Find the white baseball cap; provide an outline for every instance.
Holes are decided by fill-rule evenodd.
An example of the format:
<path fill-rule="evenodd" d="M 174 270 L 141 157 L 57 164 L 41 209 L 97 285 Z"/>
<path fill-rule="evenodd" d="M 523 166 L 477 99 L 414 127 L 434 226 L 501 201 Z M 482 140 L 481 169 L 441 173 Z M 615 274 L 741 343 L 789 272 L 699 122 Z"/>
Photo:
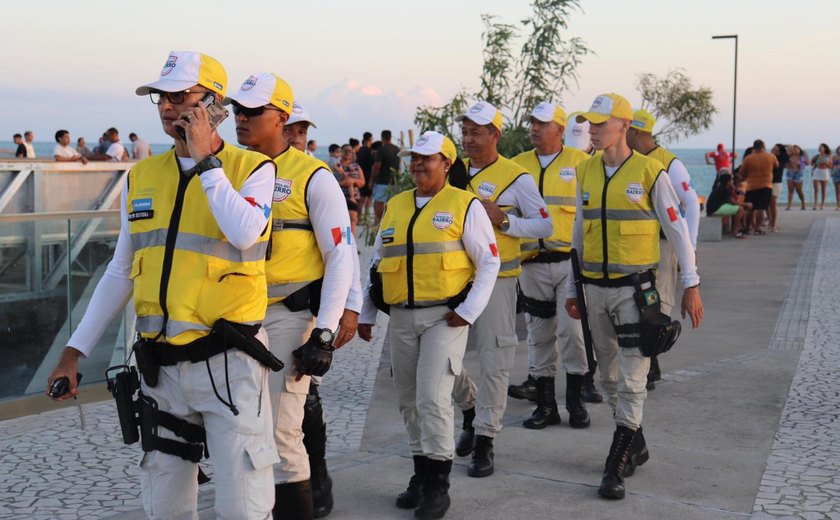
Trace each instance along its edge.
<path fill-rule="evenodd" d="M 160 74 L 159 80 L 139 87 L 135 91 L 137 95 L 144 96 L 153 90 L 165 92 L 179 92 L 196 85 L 200 85 L 224 97 L 227 85 L 227 75 L 222 65 L 213 58 L 201 53 L 189 51 L 171 51 Z"/>
<path fill-rule="evenodd" d="M 397 154 L 401 157 L 409 157 L 413 153 L 425 156 L 431 156 L 440 153 L 451 161 L 457 160 L 457 150 L 453 141 L 439 132 L 431 131 L 425 131 L 418 139 L 410 149 L 403 150 Z"/>
<path fill-rule="evenodd" d="M 552 102 L 540 102 L 533 110 L 530 115 L 540 121 L 547 123 L 553 121 L 557 123 L 562 127 L 566 127 L 566 114 L 562 107 Z"/>
<path fill-rule="evenodd" d="M 234 101 L 240 105 L 249 108 L 254 108 L 271 105 L 291 115 L 293 104 L 293 94 L 290 85 L 280 77 L 272 73 L 264 72 L 258 72 L 250 75 L 243 83 L 237 93 L 225 99 L 224 105 Z"/>
<path fill-rule="evenodd" d="M 580 114 L 580 112 L 575 112 L 569 116 L 569 125 L 565 132 L 564 145 L 584 151 L 589 150 L 590 144 L 589 128 L 590 124 L 589 121 L 578 122 L 576 116 Z"/>
<path fill-rule="evenodd" d="M 491 124 L 499 130 L 502 131 L 503 119 L 501 111 L 491 104 L 485 101 L 479 101 L 468 110 L 467 113 L 457 116 L 455 120 L 458 122 L 468 119 L 479 125 L 486 125 Z"/>
<path fill-rule="evenodd" d="M 569 125 L 566 129 L 566 133 L 564 137 L 564 144 L 585 152 L 585 151 L 589 150 L 589 121 L 584 119 L 582 123 L 578 123 L 577 117 L 581 112 L 574 112 L 569 115 Z"/>
<path fill-rule="evenodd" d="M 299 103 L 296 100 L 293 104 L 292 112 L 290 117 L 286 123 L 288 125 L 300 122 L 308 122 L 313 128 L 317 128 L 317 126 L 304 106 Z"/>

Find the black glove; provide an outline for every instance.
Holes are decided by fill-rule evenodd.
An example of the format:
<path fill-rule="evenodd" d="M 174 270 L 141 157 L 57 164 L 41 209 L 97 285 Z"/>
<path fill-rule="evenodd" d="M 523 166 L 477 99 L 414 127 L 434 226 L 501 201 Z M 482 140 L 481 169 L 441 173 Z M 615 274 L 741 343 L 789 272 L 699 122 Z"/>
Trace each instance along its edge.
<path fill-rule="evenodd" d="M 299 373 L 306 375 L 322 376 L 329 370 L 331 366 L 334 348 L 332 345 L 332 339 L 326 342 L 322 338 L 325 331 L 332 335 L 333 334 L 325 329 L 315 329 L 306 343 L 292 352 L 293 355 L 297 361 L 296 366 Z"/>

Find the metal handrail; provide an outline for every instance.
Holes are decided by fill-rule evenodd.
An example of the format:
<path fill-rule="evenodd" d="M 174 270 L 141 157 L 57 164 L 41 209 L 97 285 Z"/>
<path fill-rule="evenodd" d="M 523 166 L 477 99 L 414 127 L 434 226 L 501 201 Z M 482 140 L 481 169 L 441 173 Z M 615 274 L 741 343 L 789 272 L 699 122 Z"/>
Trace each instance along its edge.
<path fill-rule="evenodd" d="M 97 218 L 118 217 L 120 214 L 120 210 L 90 210 L 88 211 L 52 212 L 38 213 L 0 214 L 0 224 L 4 223 L 25 222 L 60 220 L 72 220 Z"/>

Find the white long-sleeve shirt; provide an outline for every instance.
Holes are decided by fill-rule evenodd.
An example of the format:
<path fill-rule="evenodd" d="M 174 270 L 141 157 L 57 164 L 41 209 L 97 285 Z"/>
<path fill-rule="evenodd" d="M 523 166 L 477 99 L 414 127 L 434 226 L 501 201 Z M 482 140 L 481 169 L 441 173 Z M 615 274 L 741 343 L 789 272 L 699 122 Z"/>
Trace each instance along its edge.
<path fill-rule="evenodd" d="M 672 185 L 684 211 L 684 216 L 689 232 L 692 247 L 696 250 L 700 215 L 700 205 L 698 196 L 686 167 L 682 161 L 678 159 L 674 159 L 668 167 L 667 173 Z"/>
<path fill-rule="evenodd" d="M 353 272 L 350 289 L 348 294 L 347 301 L 344 308 L 353 311 L 357 313 L 361 313 L 363 302 L 360 271 L 360 265 L 359 256 L 357 250 L 357 245 L 354 239 L 352 246 L 353 250 Z"/>
<path fill-rule="evenodd" d="M 701 283 L 696 269 L 695 252 L 690 240 L 689 231 L 685 220 L 681 215 L 678 209 L 679 200 L 667 174 L 663 173 L 657 178 L 651 193 L 655 213 L 664 233 L 677 255 L 681 270 L 680 279 L 684 288 L 690 287 Z M 580 185 L 578 185 L 576 200 L 576 214 L 574 223 L 572 244 L 578 255 L 579 259 L 582 263 L 583 247 L 583 228 L 582 207 Z M 567 298 L 576 298 L 576 293 L 573 277 L 569 277 L 567 285 Z M 608 177 L 612 177 L 619 168 L 605 166 L 605 170 Z"/>
<path fill-rule="evenodd" d="M 484 209 L 475 199 L 469 206 L 465 218 L 462 239 L 465 251 L 475 266 L 475 279 L 466 299 L 454 311 L 471 325 L 486 307 L 495 284 L 501 262 L 495 245 L 496 241 L 492 225 Z M 366 324 L 375 324 L 377 310 L 369 296 L 370 280 L 367 281 L 363 295 L 364 301 L 359 323 Z M 377 232 L 370 266 L 377 266 L 384 251 L 381 235 Z M 427 204 L 431 197 L 415 197 L 416 207 L 421 208 Z"/>
<path fill-rule="evenodd" d="M 255 243 L 267 225 L 269 219 L 262 208 L 270 207 L 274 188 L 275 168 L 273 163 L 267 162 L 250 175 L 238 193 L 231 185 L 222 168 L 211 169 L 202 173 L 199 178 L 210 205 L 210 209 L 220 228 L 230 243 L 240 249 L 246 249 Z M 121 313 L 133 291 L 133 282 L 129 279 L 134 255 L 134 250 L 129 231 L 127 212 L 127 185 L 122 189 L 120 212 L 121 226 L 114 254 L 95 290 L 84 316 L 67 344 L 87 356 L 99 342 L 108 324 Z M 178 157 L 182 171 L 194 167 L 194 159 Z M 256 202 L 252 204 L 246 197 Z"/>
<path fill-rule="evenodd" d="M 539 192 L 532 175 L 526 174 L 519 177 L 496 199 L 495 203 L 500 206 L 512 206 L 517 208 L 522 216 L 508 215 L 510 226 L 508 230 L 501 233 L 509 236 L 527 238 L 548 238 L 553 232 L 553 223 L 545 207 L 545 202 Z M 475 176 L 482 169 L 470 167 L 469 172 L 470 177 Z"/>
<path fill-rule="evenodd" d="M 335 332 L 348 300 L 354 276 L 354 262 L 359 263 L 350 226 L 349 214 L 346 210 L 346 201 L 339 185 L 333 174 L 323 167 L 313 174 L 306 191 L 306 200 L 309 211 L 309 217 L 325 266 L 321 292 L 320 310 L 316 322 L 316 328 L 326 328 Z M 340 234 L 340 240 L 335 240 Z M 335 229 L 339 230 L 337 235 Z"/>

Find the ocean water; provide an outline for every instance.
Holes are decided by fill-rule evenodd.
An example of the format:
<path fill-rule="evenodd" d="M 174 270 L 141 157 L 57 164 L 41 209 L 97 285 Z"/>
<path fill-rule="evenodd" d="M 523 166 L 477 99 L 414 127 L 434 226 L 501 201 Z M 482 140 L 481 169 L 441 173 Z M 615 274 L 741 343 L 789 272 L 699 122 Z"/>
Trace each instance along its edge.
<path fill-rule="evenodd" d="M 675 148 L 670 150 L 677 155 L 685 164 L 691 176 L 696 189 L 700 195 L 708 196 L 715 178 L 714 166 L 705 164 L 705 153 L 712 150 L 702 149 L 685 149 Z M 34 142 L 37 157 L 51 157 L 55 142 Z M 0 141 L 0 159 L 13 157 L 15 147 L 12 141 Z M 811 201 L 813 197 L 813 187 L 809 170 L 805 177 L 804 192 L 807 201 Z M 162 153 L 169 149 L 172 145 L 162 144 L 151 144 L 152 149 L 155 154 Z M 829 183 L 826 199 L 827 203 L 836 204 L 833 184 Z M 327 157 L 326 147 L 321 147 L 316 152 L 316 156 L 320 159 L 326 161 Z M 785 182 L 779 202 L 786 203 L 787 197 L 787 187 Z M 807 150 L 808 156 L 813 156 L 817 150 Z"/>

